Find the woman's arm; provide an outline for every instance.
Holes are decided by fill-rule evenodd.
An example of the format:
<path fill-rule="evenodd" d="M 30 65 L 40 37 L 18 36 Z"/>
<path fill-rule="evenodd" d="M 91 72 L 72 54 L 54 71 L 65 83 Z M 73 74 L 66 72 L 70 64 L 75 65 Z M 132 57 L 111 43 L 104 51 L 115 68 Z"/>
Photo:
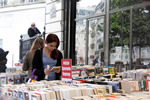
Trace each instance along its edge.
<path fill-rule="evenodd" d="M 61 66 L 61 59 L 63 59 L 63 56 L 61 52 L 59 50 L 59 53 L 56 66 Z"/>
<path fill-rule="evenodd" d="M 28 71 L 29 69 L 29 61 L 28 63 L 29 57 L 29 52 L 27 52 L 27 53 L 24 60 L 22 70 L 24 71 Z"/>
<path fill-rule="evenodd" d="M 32 61 L 33 69 L 31 70 L 36 69 L 36 72 L 35 70 L 34 75 L 39 76 L 45 75 L 44 74 L 44 70 L 42 61 L 41 50 L 37 50 L 35 53 L 34 57 L 33 58 L 33 63 Z"/>
<path fill-rule="evenodd" d="M 59 50 L 59 56 L 58 57 L 56 66 L 61 66 L 61 59 L 63 59 L 63 56 L 61 52 Z M 60 72 L 58 73 L 56 73 L 56 80 L 60 80 L 61 79 L 60 75 L 61 77 L 61 69 L 60 67 Z"/>

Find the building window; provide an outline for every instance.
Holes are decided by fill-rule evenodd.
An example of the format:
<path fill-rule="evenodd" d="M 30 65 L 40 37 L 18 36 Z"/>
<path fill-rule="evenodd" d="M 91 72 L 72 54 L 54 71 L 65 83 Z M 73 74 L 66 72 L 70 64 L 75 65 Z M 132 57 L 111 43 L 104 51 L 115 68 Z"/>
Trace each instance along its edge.
<path fill-rule="evenodd" d="M 85 38 L 86 34 L 86 20 L 79 20 L 81 21 L 77 21 L 76 24 L 76 43 L 75 47 L 76 57 L 75 63 L 78 64 L 85 64 L 85 53 L 86 45 L 85 47 L 86 40 L 86 36 Z"/>
<path fill-rule="evenodd" d="M 82 17 L 93 15 L 102 13 L 103 12 L 105 11 L 103 10 L 105 7 L 105 0 L 79 0 L 81 1 L 77 2 L 77 16 L 76 14 L 77 18 Z"/>
<path fill-rule="evenodd" d="M 103 53 L 104 53 L 103 47 L 104 39 L 104 25 L 103 27 L 104 21 L 104 17 L 102 17 L 97 19 L 91 20 L 89 20 L 89 37 L 88 44 L 89 42 L 88 47 L 88 64 L 92 65 L 99 64 L 97 63 L 102 64 L 104 61 L 104 57 Z"/>
<path fill-rule="evenodd" d="M 133 67 L 137 69 L 140 68 L 146 68 L 150 66 L 150 19 L 149 21 L 150 15 L 150 10 L 149 8 L 150 6 L 146 6 L 148 7 L 133 9 L 133 35 L 132 33 L 133 41 L 133 48 L 132 52 L 133 51 L 132 55 L 133 63 Z"/>
<path fill-rule="evenodd" d="M 25 3 L 25 0 L 21 0 L 21 3 Z"/>
<path fill-rule="evenodd" d="M 123 11 L 125 12 L 121 12 L 110 14 L 110 33 L 109 37 L 110 41 L 109 39 L 110 44 L 109 42 L 110 54 L 110 64 L 115 64 L 119 62 L 124 64 L 128 64 L 129 62 L 129 56 L 130 58 L 129 51 L 129 43 L 130 39 L 129 41 L 130 25 L 130 21 L 129 17 L 130 13 L 129 11 Z"/>
<path fill-rule="evenodd" d="M 0 6 L 2 6 L 2 7 L 7 5 L 7 0 L 0 0 Z"/>

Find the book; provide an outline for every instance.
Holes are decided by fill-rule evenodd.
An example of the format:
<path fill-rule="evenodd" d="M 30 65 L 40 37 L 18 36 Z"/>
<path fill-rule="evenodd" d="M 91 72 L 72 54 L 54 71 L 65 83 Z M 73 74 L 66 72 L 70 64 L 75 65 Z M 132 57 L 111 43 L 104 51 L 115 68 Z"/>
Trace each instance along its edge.
<path fill-rule="evenodd" d="M 29 94 L 27 90 L 25 93 L 24 91 L 24 98 L 25 100 L 29 100 L 30 96 L 29 98 Z"/>
<path fill-rule="evenodd" d="M 37 94 L 31 94 L 31 100 L 41 100 L 41 96 Z"/>
<path fill-rule="evenodd" d="M 17 89 L 13 89 L 13 98 L 18 98 L 18 90 Z"/>
<path fill-rule="evenodd" d="M 13 74 L 8 74 L 7 77 L 7 83 L 10 84 L 14 84 L 14 78 Z"/>
<path fill-rule="evenodd" d="M 6 75 L 0 75 L 0 82 L 1 86 L 5 85 L 7 83 L 6 80 Z"/>
<path fill-rule="evenodd" d="M 16 84 L 20 84 L 21 83 L 21 79 L 20 74 L 14 74 L 14 83 Z"/>
<path fill-rule="evenodd" d="M 52 68 L 51 71 L 52 72 L 59 70 L 60 70 L 61 67 L 60 66 L 56 66 Z"/>

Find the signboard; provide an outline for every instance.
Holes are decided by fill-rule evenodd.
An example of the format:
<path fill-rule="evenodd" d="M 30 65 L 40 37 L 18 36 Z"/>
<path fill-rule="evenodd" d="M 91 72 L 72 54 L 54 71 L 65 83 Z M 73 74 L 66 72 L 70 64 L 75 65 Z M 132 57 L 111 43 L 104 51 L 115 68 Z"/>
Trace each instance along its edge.
<path fill-rule="evenodd" d="M 150 75 L 147 75 L 148 84 L 149 96 L 150 94 Z"/>
<path fill-rule="evenodd" d="M 61 80 L 63 81 L 67 81 L 67 82 L 72 80 L 72 59 L 62 59 L 61 62 Z"/>

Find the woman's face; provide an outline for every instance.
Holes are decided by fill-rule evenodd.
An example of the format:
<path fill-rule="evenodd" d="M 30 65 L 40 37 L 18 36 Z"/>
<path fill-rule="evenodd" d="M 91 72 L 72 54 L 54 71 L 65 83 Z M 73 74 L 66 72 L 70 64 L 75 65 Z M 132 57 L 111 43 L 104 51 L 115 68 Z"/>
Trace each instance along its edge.
<path fill-rule="evenodd" d="M 47 47 L 50 52 L 51 52 L 56 49 L 57 43 L 58 42 L 50 42 L 52 43 L 47 43 Z"/>

